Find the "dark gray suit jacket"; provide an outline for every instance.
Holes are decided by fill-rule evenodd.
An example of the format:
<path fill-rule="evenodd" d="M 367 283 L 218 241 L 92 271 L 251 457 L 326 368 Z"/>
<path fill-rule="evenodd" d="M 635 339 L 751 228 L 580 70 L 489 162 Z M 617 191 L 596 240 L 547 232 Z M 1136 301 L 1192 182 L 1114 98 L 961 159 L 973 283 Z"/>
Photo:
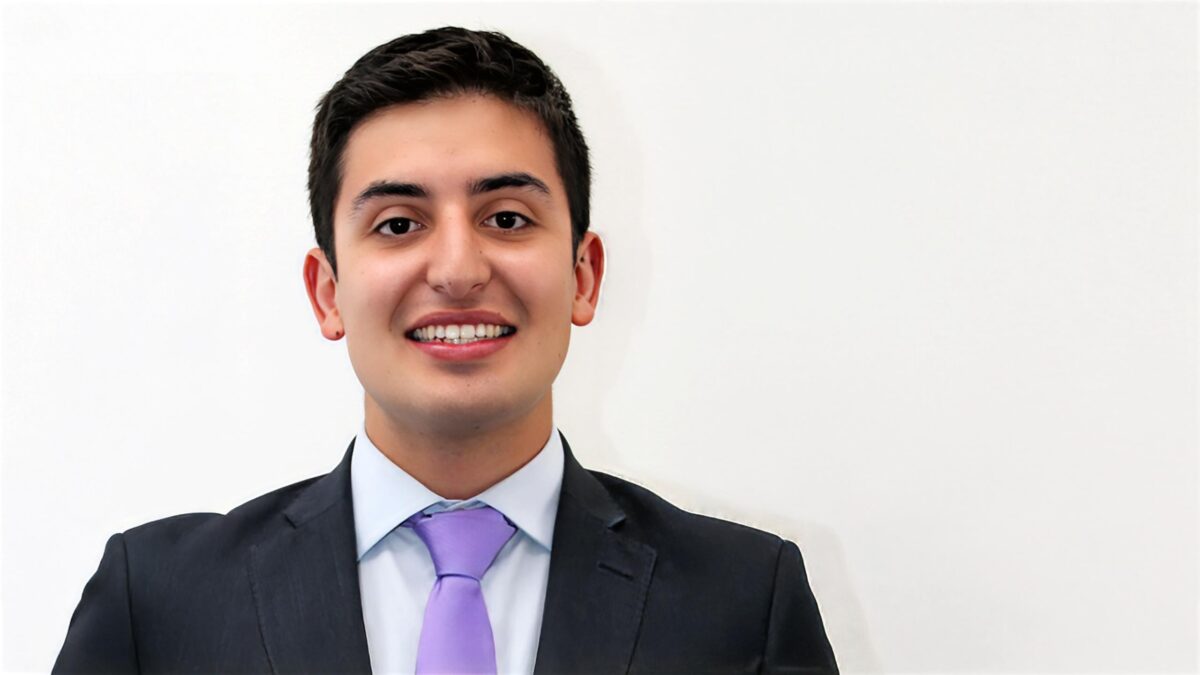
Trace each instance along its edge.
<path fill-rule="evenodd" d="M 98 569 L 85 588 L 53 671 L 57 673 L 368 673 L 370 665 L 360 600 L 350 482 L 352 444 L 332 473 L 276 490 L 224 514 L 188 514 L 149 523 L 110 537 Z M 556 522 L 543 623 L 535 669 L 537 673 L 686 673 L 723 672 L 836 673 L 835 663 L 797 546 L 773 535 L 739 525 L 683 512 L 643 488 L 607 475 L 587 471 L 577 463 L 564 439 L 565 461 L 563 487 Z"/>

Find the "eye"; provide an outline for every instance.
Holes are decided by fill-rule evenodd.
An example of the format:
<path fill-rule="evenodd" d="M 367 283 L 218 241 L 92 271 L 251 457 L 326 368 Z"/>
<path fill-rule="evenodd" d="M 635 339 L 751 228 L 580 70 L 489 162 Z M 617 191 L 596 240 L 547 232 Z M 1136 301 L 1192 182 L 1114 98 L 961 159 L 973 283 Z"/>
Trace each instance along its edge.
<path fill-rule="evenodd" d="M 408 234 L 413 231 L 422 227 L 420 223 L 409 218 L 403 217 L 394 217 L 383 221 L 375 227 L 375 230 L 390 235 L 396 236 Z"/>
<path fill-rule="evenodd" d="M 514 230 L 524 228 L 531 224 L 531 221 L 526 217 L 518 213 L 509 211 L 506 211 L 495 214 L 484 221 L 485 224 L 504 230 Z"/>

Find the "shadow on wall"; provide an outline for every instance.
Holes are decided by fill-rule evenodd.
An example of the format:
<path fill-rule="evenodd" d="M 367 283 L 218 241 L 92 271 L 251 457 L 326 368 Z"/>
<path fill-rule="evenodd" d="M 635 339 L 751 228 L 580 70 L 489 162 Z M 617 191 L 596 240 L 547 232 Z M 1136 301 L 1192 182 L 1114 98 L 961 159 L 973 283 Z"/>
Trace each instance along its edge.
<path fill-rule="evenodd" d="M 578 439 L 576 451 L 585 466 L 620 464 L 621 444 L 609 436 L 602 411 L 613 393 L 628 356 L 632 339 L 644 326 L 652 266 L 650 245 L 644 215 L 644 146 L 626 111 L 622 88 L 609 81 L 603 63 L 553 34 L 513 35 L 516 40 L 537 45 L 539 53 L 550 63 L 576 66 L 571 71 L 555 68 L 570 93 L 590 148 L 593 173 L 591 228 L 600 235 L 606 250 L 606 272 L 595 320 L 587 327 L 573 330 L 569 355 L 555 387 L 566 392 L 561 398 L 556 394 L 554 415 L 556 422 L 569 439 Z M 572 89 L 573 78 L 586 71 L 589 87 Z"/>
<path fill-rule="evenodd" d="M 579 439 L 575 449 L 584 465 L 620 475 L 622 445 L 608 435 L 603 412 L 629 354 L 631 340 L 644 326 L 653 259 L 643 212 L 645 145 L 625 112 L 621 88 L 606 80 L 602 65 L 552 35 L 537 35 L 535 41 L 551 63 L 585 64 L 592 87 L 572 94 L 585 133 L 594 128 L 603 133 L 587 136 L 593 156 L 594 179 L 603 192 L 593 194 L 593 223 L 605 242 L 609 266 L 595 323 L 573 334 L 572 356 L 568 358 L 559 382 L 570 389 L 559 407 L 556 400 L 555 419 L 570 439 Z M 771 531 L 799 544 L 833 649 L 843 672 L 878 673 L 883 671 L 868 635 L 865 616 L 850 576 L 840 540 L 833 531 L 818 524 L 744 512 L 708 495 L 678 484 L 646 482 L 643 478 L 622 476 L 642 484 L 685 509 Z M 607 152 L 619 145 L 620 166 L 603 160 Z M 570 72 L 559 72 L 571 91 Z"/>

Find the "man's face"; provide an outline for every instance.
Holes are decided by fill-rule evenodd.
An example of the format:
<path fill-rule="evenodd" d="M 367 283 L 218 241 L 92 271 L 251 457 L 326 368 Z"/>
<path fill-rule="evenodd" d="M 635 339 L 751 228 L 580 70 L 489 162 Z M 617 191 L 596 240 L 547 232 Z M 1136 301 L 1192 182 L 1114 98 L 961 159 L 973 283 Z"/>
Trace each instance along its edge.
<path fill-rule="evenodd" d="M 319 249 L 311 251 L 305 265 L 306 285 L 324 334 L 333 340 L 345 334 L 352 365 L 365 390 L 368 420 L 379 413 L 404 430 L 428 434 L 476 433 L 512 424 L 541 410 L 549 420 L 550 390 L 565 358 L 572 324 L 583 325 L 592 320 L 603 268 L 603 249 L 590 232 L 573 258 L 568 204 L 549 138 L 535 116 L 497 99 L 480 95 L 464 95 L 390 107 L 362 121 L 350 135 L 343 157 L 343 181 L 334 208 L 334 237 L 338 268 L 336 281 Z"/>

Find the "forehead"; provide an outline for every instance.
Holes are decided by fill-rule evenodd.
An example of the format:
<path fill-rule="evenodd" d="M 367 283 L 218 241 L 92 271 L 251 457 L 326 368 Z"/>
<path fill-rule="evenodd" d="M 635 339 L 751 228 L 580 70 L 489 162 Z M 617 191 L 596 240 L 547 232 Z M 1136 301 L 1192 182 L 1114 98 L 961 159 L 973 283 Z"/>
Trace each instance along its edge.
<path fill-rule="evenodd" d="M 494 97 L 485 95 L 460 95 L 386 107 L 366 118 L 351 133 L 342 157 L 343 178 L 336 211 L 343 214 L 352 196 L 363 187 L 377 180 L 408 180 L 446 189 L 463 188 L 473 179 L 501 173 L 522 172 L 537 176 L 550 185 L 552 193 L 562 195 L 562 184 L 556 168 L 552 143 L 539 119 L 531 113 Z"/>

